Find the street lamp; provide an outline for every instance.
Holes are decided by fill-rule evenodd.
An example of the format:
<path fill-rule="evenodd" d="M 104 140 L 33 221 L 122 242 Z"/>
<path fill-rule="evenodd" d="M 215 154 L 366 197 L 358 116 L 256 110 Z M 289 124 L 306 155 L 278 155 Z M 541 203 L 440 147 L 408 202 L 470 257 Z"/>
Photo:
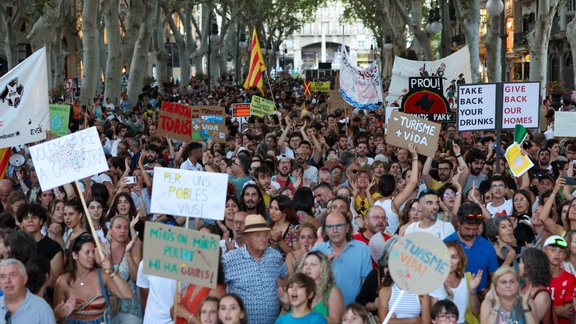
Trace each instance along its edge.
<path fill-rule="evenodd" d="M 246 36 L 245 31 L 241 29 L 241 25 L 237 23 L 237 37 L 235 65 L 235 71 L 236 85 L 239 85 L 240 75 L 240 64 L 239 60 L 240 56 L 240 47 L 245 48 L 247 44 L 246 43 Z"/>
<path fill-rule="evenodd" d="M 218 27 L 217 22 L 213 21 L 213 12 L 210 12 L 209 16 L 210 28 L 210 34 L 208 40 L 208 57 L 207 61 L 208 69 L 208 92 L 210 92 L 211 84 L 211 61 L 210 59 L 212 50 L 211 48 L 212 42 L 219 42 Z"/>
<path fill-rule="evenodd" d="M 283 46 L 283 50 L 282 54 L 283 52 L 282 61 L 282 71 L 286 72 L 285 71 L 285 67 L 286 65 L 285 62 L 285 57 L 287 53 L 288 49 L 287 51 L 287 46 L 285 43 Z"/>
<path fill-rule="evenodd" d="M 430 9 L 429 12 L 429 16 L 428 18 L 429 22 L 426 27 L 426 31 L 431 34 L 433 33 L 437 33 L 441 32 L 443 27 L 441 21 L 440 9 L 436 7 L 437 8 Z"/>

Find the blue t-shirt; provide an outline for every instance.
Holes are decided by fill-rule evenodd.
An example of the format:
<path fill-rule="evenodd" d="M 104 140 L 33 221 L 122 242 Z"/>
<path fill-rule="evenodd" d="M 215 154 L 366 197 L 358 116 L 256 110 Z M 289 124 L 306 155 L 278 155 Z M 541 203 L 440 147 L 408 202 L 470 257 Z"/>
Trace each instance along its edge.
<path fill-rule="evenodd" d="M 294 323 L 303 324 L 327 324 L 327 320 L 323 316 L 319 314 L 314 312 L 310 312 L 309 314 L 303 317 L 296 318 L 290 313 L 283 315 L 276 319 L 275 324 L 290 324 Z"/>

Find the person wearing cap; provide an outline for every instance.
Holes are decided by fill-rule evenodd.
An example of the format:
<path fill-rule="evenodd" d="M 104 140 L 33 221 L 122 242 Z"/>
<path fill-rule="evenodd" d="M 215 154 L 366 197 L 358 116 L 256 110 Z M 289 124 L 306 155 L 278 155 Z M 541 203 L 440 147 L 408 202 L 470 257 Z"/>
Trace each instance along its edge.
<path fill-rule="evenodd" d="M 554 308 L 558 317 L 558 323 L 567 324 L 574 319 L 575 313 L 572 301 L 575 287 L 576 289 L 576 278 L 571 274 L 565 271 L 562 267 L 562 263 L 565 258 L 566 252 L 568 245 L 567 241 L 561 236 L 557 235 L 550 235 L 545 241 L 542 249 L 547 256 L 550 264 L 550 270 L 552 277 L 548 289 L 551 293 Z M 531 265 L 525 265 L 529 267 Z"/>
<path fill-rule="evenodd" d="M 444 242 L 458 241 L 464 249 L 468 262 L 466 268 L 466 272 L 477 273 L 482 269 L 482 280 L 476 289 L 478 293 L 488 288 L 488 276 L 493 274 L 499 267 L 495 251 L 491 243 L 479 234 L 480 227 L 483 223 L 482 209 L 477 203 L 465 203 L 460 206 L 457 215 L 459 225 L 457 231 L 444 239 Z"/>
<path fill-rule="evenodd" d="M 224 254 L 222 258 L 225 280 L 229 293 L 236 293 L 242 298 L 246 306 L 248 317 L 251 323 L 268 324 L 274 323 L 280 309 L 280 302 L 278 296 L 278 283 L 283 287 L 282 281 L 287 277 L 287 268 L 279 251 L 269 246 L 269 239 L 270 229 L 262 215 L 252 214 L 245 217 L 243 234 L 247 245 Z"/>
<path fill-rule="evenodd" d="M 190 142 L 186 147 L 185 153 L 188 158 L 180 165 L 180 169 L 195 171 L 203 171 L 203 167 L 199 162 L 202 158 L 202 144 L 197 142 Z"/>

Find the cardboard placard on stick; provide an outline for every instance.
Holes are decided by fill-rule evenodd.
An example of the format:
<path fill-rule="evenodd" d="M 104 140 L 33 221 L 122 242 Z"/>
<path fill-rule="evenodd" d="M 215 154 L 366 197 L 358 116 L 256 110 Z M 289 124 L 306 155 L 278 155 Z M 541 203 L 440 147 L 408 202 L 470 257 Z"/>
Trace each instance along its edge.
<path fill-rule="evenodd" d="M 349 109 L 353 109 L 351 105 L 350 105 L 343 99 L 338 90 L 330 90 L 329 95 L 328 101 L 329 111 L 331 113 L 337 109 L 341 109 L 342 111 L 346 111 Z"/>
<path fill-rule="evenodd" d="M 275 110 L 276 106 L 274 101 L 270 100 L 257 96 L 252 96 L 251 103 L 251 115 L 257 116 L 258 117 L 262 117 L 273 114 Z"/>
<path fill-rule="evenodd" d="M 49 104 L 50 118 L 50 129 L 52 133 L 53 133 L 58 137 L 64 136 L 68 134 L 68 129 L 70 113 L 70 105 L 63 105 Z"/>
<path fill-rule="evenodd" d="M 441 126 L 440 124 L 419 118 L 413 115 L 402 113 L 398 111 L 392 111 L 386 135 L 386 142 L 399 147 L 408 149 L 408 145 L 413 142 L 416 146 L 417 153 L 430 157 L 434 157 L 437 150 L 437 146 L 439 138 Z"/>
<path fill-rule="evenodd" d="M 159 122 L 157 134 L 161 136 L 188 142 L 192 139 L 192 109 L 186 105 L 168 102 L 162 102 L 162 108 L 159 112 Z"/>
<path fill-rule="evenodd" d="M 216 235 L 158 223 L 146 222 L 144 236 L 143 261 L 143 273 L 178 280 L 210 288 L 216 288 L 217 282 L 220 248 L 219 244 L 220 238 Z"/>
<path fill-rule="evenodd" d="M 218 106 L 192 106 L 192 141 L 205 141 L 211 138 L 214 142 L 225 143 L 226 141 L 225 116 L 225 108 Z"/>

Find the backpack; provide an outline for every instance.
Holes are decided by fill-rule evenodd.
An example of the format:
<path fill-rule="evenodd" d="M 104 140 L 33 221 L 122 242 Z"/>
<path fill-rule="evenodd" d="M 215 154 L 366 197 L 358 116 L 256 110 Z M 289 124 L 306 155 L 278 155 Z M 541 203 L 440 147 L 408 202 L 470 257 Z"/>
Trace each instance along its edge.
<path fill-rule="evenodd" d="M 533 300 L 539 293 L 544 291 L 549 295 L 551 302 L 549 310 L 546 312 L 541 322 L 539 323 L 546 324 L 555 324 L 559 323 L 558 320 L 550 293 L 547 288 L 548 287 L 540 287 L 534 291 L 530 297 Z"/>

